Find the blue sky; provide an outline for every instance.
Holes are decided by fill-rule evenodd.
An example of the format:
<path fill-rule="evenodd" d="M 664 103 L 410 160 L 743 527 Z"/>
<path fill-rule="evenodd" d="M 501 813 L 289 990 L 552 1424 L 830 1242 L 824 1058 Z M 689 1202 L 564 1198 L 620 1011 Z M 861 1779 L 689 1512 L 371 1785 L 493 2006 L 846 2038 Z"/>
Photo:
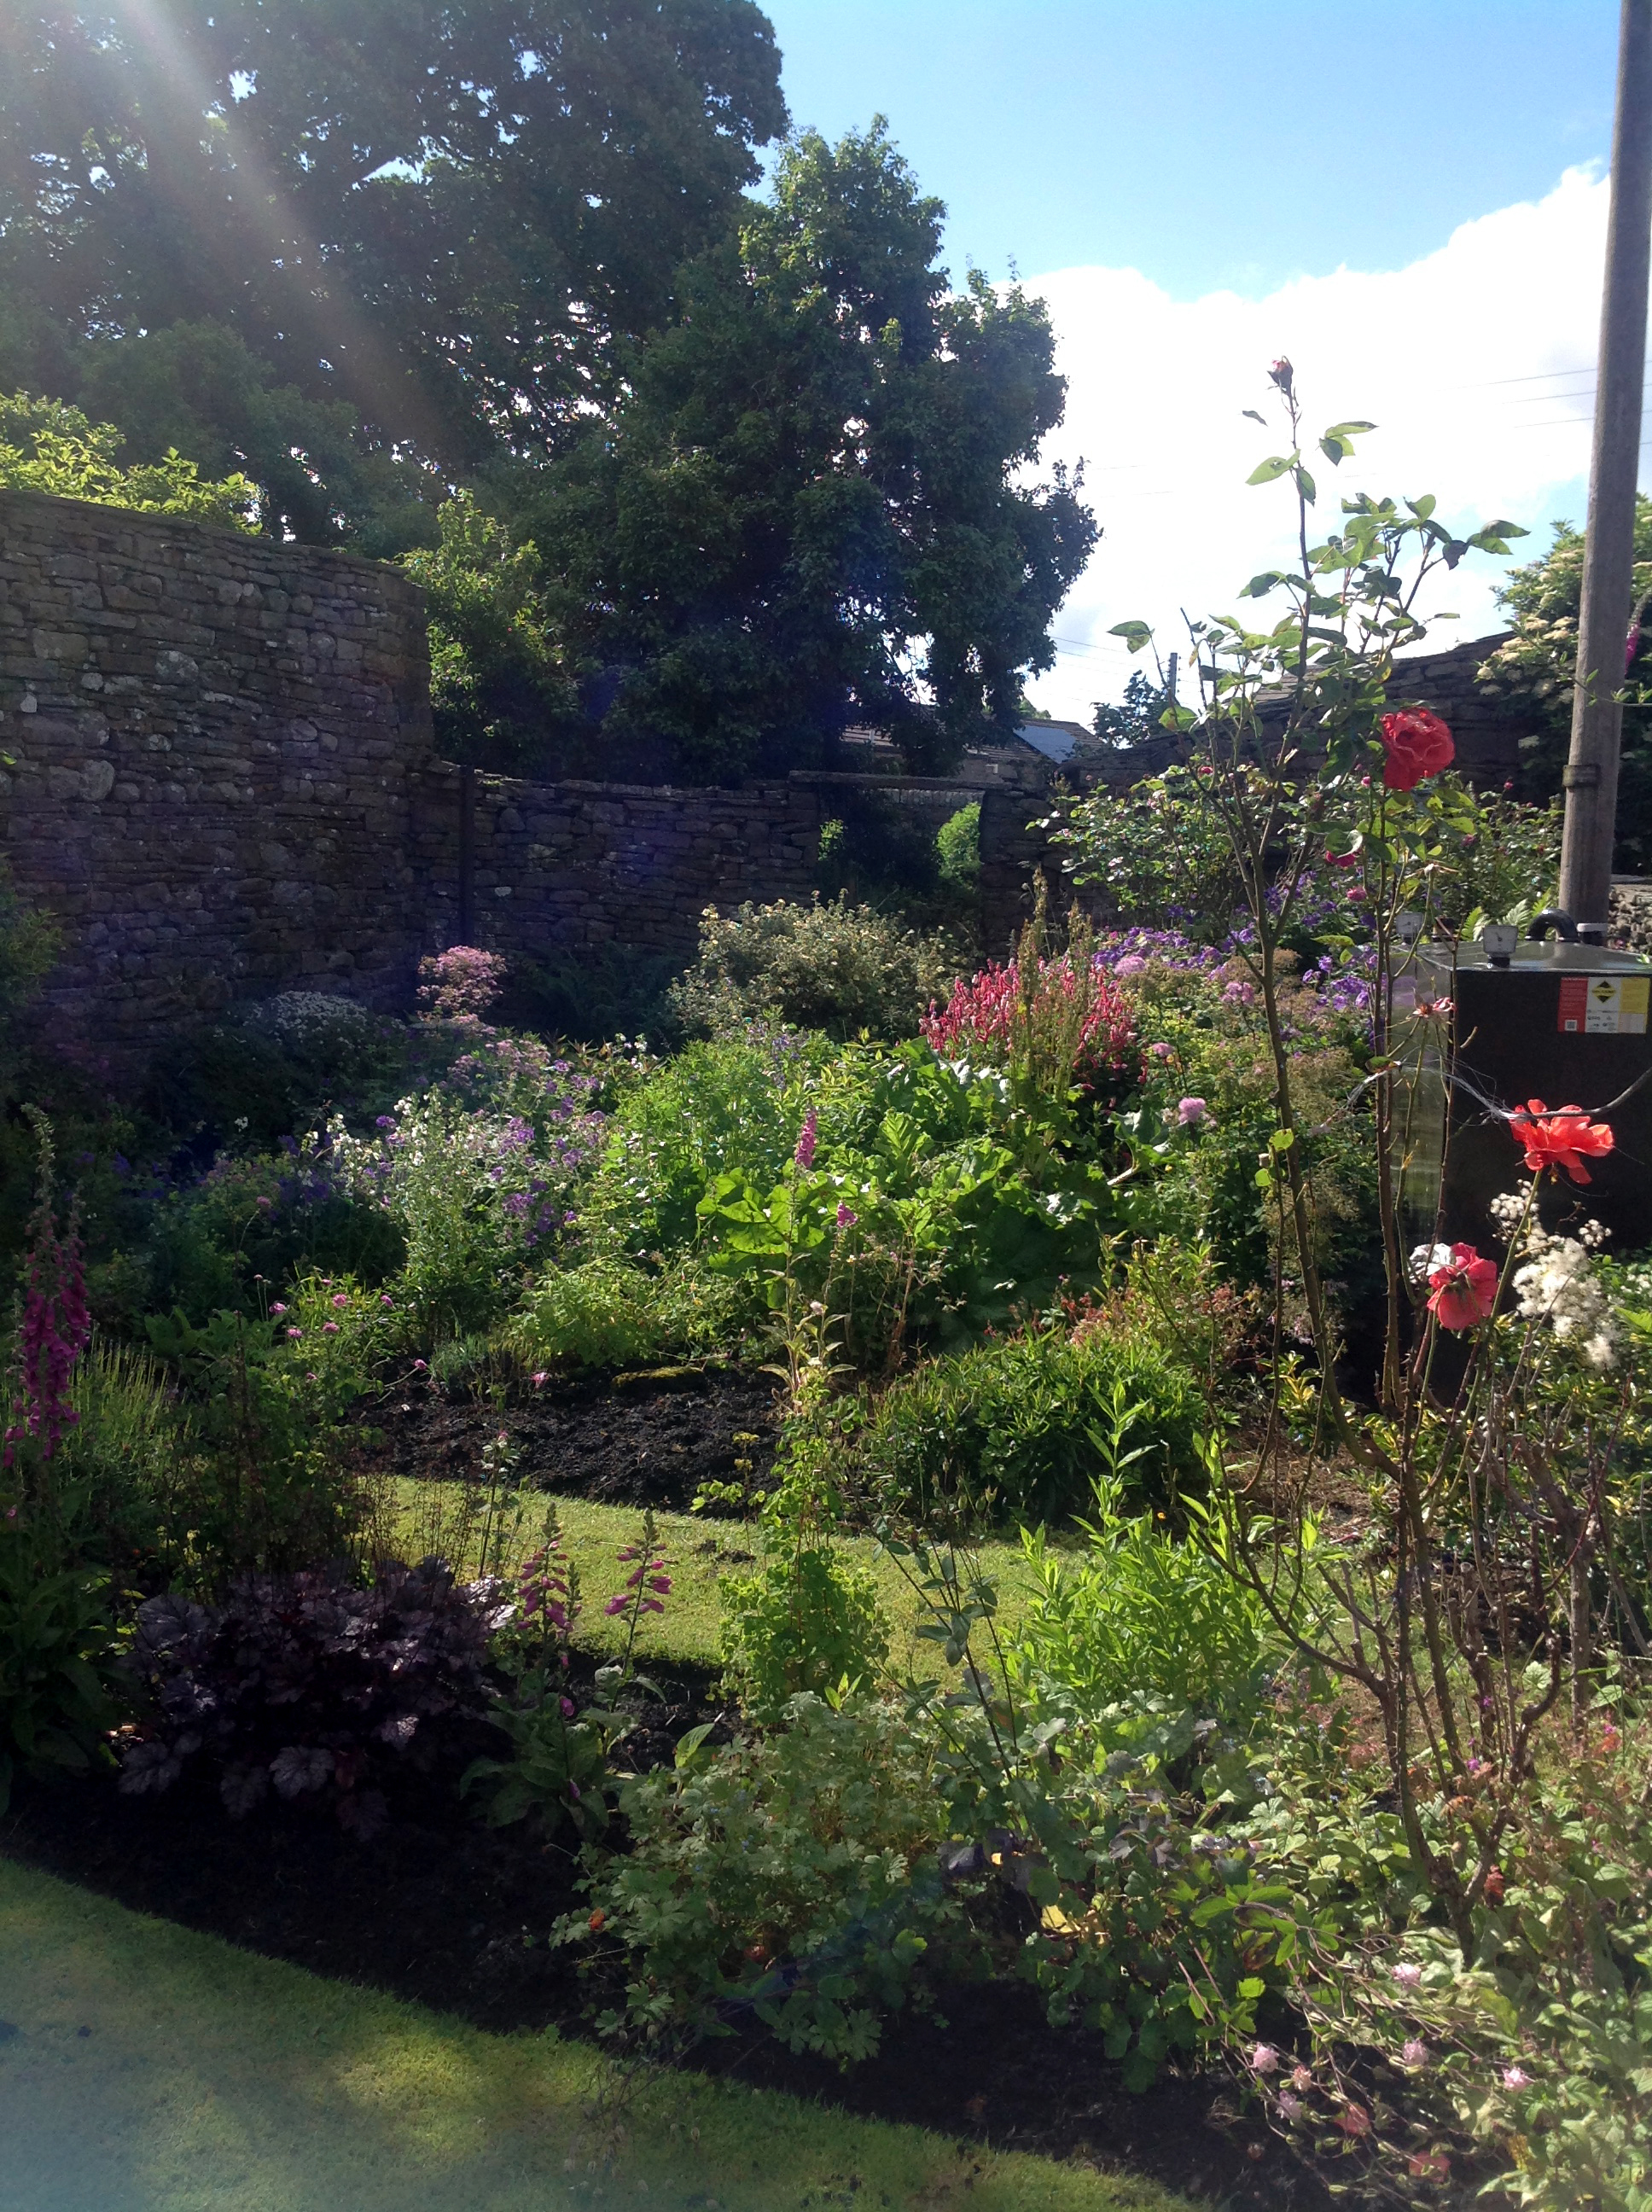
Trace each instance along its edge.
<path fill-rule="evenodd" d="M 1318 0 L 764 0 L 783 51 L 783 82 L 795 122 L 835 136 L 883 112 L 923 187 L 948 203 L 947 255 L 956 278 L 971 260 L 1001 282 L 1013 264 L 1049 302 L 1069 390 L 1066 422 L 1046 453 L 1084 465 L 1103 539 L 1054 623 L 1058 665 L 1029 688 L 1049 712 L 1086 717 L 1095 699 L 1119 696 L 1132 664 L 1109 628 L 1127 617 L 1155 623 L 1166 650 L 1179 642 L 1181 613 L 1222 610 L 1241 579 L 1289 554 L 1291 520 L 1278 489 L 1247 490 L 1249 467 L 1278 444 L 1242 415 L 1267 405 L 1266 362 L 1288 351 L 1312 416 L 1373 420 L 1380 428 L 1327 489 L 1328 527 L 1337 492 L 1436 493 L 1442 518 L 1463 532 L 1503 514 L 1530 526 L 1522 556 L 1541 550 L 1556 516 L 1582 520 L 1616 49 L 1616 0 L 1398 0 L 1363 12 Z M 1500 627 L 1495 565 L 1479 561 L 1452 576 L 1430 643 L 1484 636 Z"/>
<path fill-rule="evenodd" d="M 925 188 L 947 201 L 955 275 L 972 258 L 994 277 L 1096 262 L 1139 267 L 1177 300 L 1225 287 L 1254 296 L 1292 276 L 1350 265 L 1394 269 L 1440 245 L 1458 222 L 1548 191 L 1564 169 L 1608 154 L 1618 9 L 1611 0 L 1399 0 L 1364 10 L 1315 0 L 763 0 L 781 45 L 784 88 L 795 122 L 836 136 L 883 112 Z"/>

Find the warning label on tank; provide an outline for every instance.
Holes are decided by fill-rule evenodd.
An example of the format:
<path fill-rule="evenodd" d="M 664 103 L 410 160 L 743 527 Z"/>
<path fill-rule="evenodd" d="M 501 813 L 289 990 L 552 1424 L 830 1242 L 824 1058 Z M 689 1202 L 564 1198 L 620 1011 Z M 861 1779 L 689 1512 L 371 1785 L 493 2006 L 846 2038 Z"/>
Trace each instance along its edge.
<path fill-rule="evenodd" d="M 1578 975 L 1560 979 L 1558 1029 L 1563 1033 L 1611 1035 L 1642 1035 L 1647 1032 L 1649 1000 L 1652 994 L 1652 979 L 1645 975 Z"/>

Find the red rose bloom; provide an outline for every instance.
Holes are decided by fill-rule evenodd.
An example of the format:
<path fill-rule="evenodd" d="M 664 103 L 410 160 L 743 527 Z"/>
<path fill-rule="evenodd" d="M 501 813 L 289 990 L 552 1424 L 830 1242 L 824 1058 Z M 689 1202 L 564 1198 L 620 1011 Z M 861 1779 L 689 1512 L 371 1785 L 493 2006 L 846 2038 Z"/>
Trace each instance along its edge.
<path fill-rule="evenodd" d="M 1387 789 L 1408 793 L 1423 781 L 1448 767 L 1455 757 L 1455 746 L 1446 723 L 1427 708 L 1392 712 L 1381 718 L 1381 735 L 1385 751 L 1383 782 Z"/>
<path fill-rule="evenodd" d="M 1582 1156 L 1601 1158 L 1613 1150 L 1615 1138 L 1609 1124 L 1590 1122 L 1582 1109 L 1571 1104 L 1551 1113 L 1541 1100 L 1529 1100 L 1526 1115 L 1514 1116 L 1510 1123 L 1511 1134 L 1524 1148 L 1526 1166 L 1535 1174 L 1564 1168 L 1573 1181 L 1586 1184 L 1593 1180 Z"/>
<path fill-rule="evenodd" d="M 1449 1261 L 1431 1271 L 1428 1279 L 1431 1293 L 1427 1306 L 1442 1328 L 1454 1331 L 1471 1328 L 1489 1317 L 1496 1303 L 1499 1276 L 1496 1263 L 1479 1255 L 1473 1246 L 1460 1243 L 1452 1245 Z"/>

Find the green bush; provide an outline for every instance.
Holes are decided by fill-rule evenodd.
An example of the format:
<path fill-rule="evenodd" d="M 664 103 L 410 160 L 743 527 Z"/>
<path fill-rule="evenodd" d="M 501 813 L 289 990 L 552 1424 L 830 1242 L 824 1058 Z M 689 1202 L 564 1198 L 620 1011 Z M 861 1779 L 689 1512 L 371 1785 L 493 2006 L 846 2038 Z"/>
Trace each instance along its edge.
<path fill-rule="evenodd" d="M 1254 1710 L 1264 1686 L 1266 1666 L 1280 1650 L 1278 1635 L 1256 1594 L 1193 1538 L 1177 1538 L 1151 1507 L 1129 1516 L 1121 1510 L 1122 1482 L 1105 1475 L 1096 1482 L 1094 1512 L 1081 1522 L 1086 1543 L 1072 1553 L 1052 1548 L 1042 1529 L 1023 1532 L 1032 1594 L 1014 1644 L 1016 1670 L 1044 1701 L 1068 1702 L 1087 1718 L 1151 1702 L 1234 1720 Z"/>
<path fill-rule="evenodd" d="M 100 1754 L 107 1759 L 105 1739 L 117 1716 L 108 1691 L 114 1644 L 105 1576 L 82 1565 L 50 1513 L 15 1500 L 0 1488 L 0 1813 L 4 1813 L 16 1770 L 52 1765 L 84 1771 Z"/>
<path fill-rule="evenodd" d="M 1192 1376 L 1148 1341 L 1051 1329 L 997 1340 L 931 1362 L 892 1385 L 876 1403 L 859 1445 L 860 1473 L 869 1489 L 890 1510 L 920 1518 L 961 1516 L 967 1521 L 1060 1522 L 1084 1510 L 1108 1463 L 1101 1431 L 1110 1415 L 1114 1386 L 1122 1385 L 1127 1402 L 1142 1408 L 1139 1440 L 1147 1449 L 1131 1470 L 1130 1491 L 1151 1504 L 1164 1504 L 1181 1486 L 1201 1480 L 1196 1442 L 1205 1401 Z"/>
<path fill-rule="evenodd" d="M 745 902 L 731 916 L 708 907 L 701 921 L 698 957 L 670 994 L 684 1025 L 714 1034 L 726 1032 L 753 1018 L 772 1018 L 844 1039 L 864 1031 L 889 1040 L 912 1035 L 931 1001 L 945 990 L 956 964 L 956 954 L 939 936 L 920 936 L 865 905 L 851 907 L 844 897 L 824 904 L 817 898 L 809 906 L 781 902 L 761 908 Z"/>
<path fill-rule="evenodd" d="M 712 1352 L 738 1338 L 749 1300 L 743 1286 L 682 1260 L 670 1264 L 656 1275 L 618 1256 L 598 1255 L 575 1267 L 551 1269 L 535 1284 L 505 1334 L 508 1347 L 524 1364 L 532 1368 L 619 1368 L 641 1365 L 676 1353 Z"/>
<path fill-rule="evenodd" d="M 158 1066 L 150 1084 L 155 1106 L 168 1124 L 183 1132 L 204 1131 L 218 1144 L 268 1151 L 286 1137 L 301 1137 L 324 1126 L 329 1109 L 367 1117 L 393 1103 L 408 1074 L 413 1040 L 404 1025 L 378 1018 L 349 1000 L 326 994 L 295 992 L 237 1010 L 187 1039 Z"/>
<path fill-rule="evenodd" d="M 629 2029 L 651 2039 L 724 2031 L 731 2007 L 756 2014 L 788 2048 L 852 2063 L 876 2051 L 884 2011 L 924 2001 L 923 1978 L 937 1942 L 961 1921 L 963 1910 L 934 1873 L 933 1853 L 945 1814 L 934 1790 L 928 1739 L 908 1727 L 900 1711 L 868 1698 L 850 1698 L 836 1709 L 807 1695 L 787 1705 L 782 1729 L 714 1750 L 702 1747 L 623 1787 L 632 1848 L 627 1856 L 599 1860 L 589 1886 L 593 1912 L 569 1916 L 557 1929 L 561 1941 L 587 1941 L 590 1927 L 624 1947 L 629 1967 L 625 2004 L 598 2021 L 606 2033 Z"/>
<path fill-rule="evenodd" d="M 720 1587 L 726 1680 L 748 1710 L 760 1717 L 772 1715 L 799 1693 L 869 1689 L 888 1650 L 888 1633 L 879 1612 L 874 1577 L 825 1545 L 805 1545 L 793 1552 L 775 1554 L 749 1575 L 725 1577 Z"/>

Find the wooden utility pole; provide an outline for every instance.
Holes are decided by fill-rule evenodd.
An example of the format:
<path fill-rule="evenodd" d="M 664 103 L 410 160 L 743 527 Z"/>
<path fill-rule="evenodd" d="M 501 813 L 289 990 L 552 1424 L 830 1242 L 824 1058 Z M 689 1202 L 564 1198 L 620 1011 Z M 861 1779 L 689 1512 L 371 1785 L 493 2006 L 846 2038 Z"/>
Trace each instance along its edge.
<path fill-rule="evenodd" d="M 1600 942 L 1606 923 L 1615 827 L 1626 642 L 1631 610 L 1635 526 L 1648 313 L 1649 255 L 1652 249 L 1652 0 L 1622 0 L 1606 249 L 1573 720 L 1568 762 L 1559 901 L 1586 935 Z"/>

